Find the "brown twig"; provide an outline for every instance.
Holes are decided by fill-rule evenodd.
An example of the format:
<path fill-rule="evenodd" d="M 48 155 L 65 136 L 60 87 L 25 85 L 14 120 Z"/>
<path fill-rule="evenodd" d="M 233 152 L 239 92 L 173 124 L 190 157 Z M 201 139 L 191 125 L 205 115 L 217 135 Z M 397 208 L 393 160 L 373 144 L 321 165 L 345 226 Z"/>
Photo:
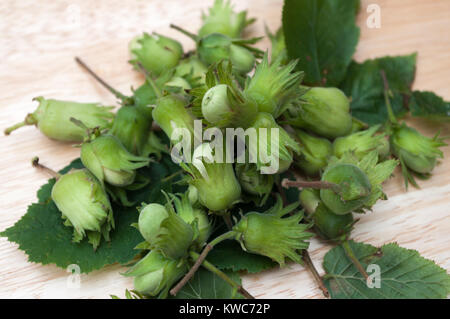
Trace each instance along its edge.
<path fill-rule="evenodd" d="M 56 179 L 57 179 L 62 175 L 55 171 L 39 163 L 39 159 L 37 156 L 32 158 L 32 166 L 34 167 L 42 170 L 49 174 L 50 176 Z"/>
<path fill-rule="evenodd" d="M 204 261 L 209 252 L 213 249 L 213 247 L 222 241 L 228 239 L 235 237 L 236 235 L 234 231 L 229 231 L 219 236 L 206 245 L 201 254 L 199 255 L 194 264 L 185 276 L 179 281 L 175 287 L 170 290 L 170 294 L 174 296 L 178 293 L 181 288 L 191 279 L 200 266 Z"/>
<path fill-rule="evenodd" d="M 105 81 L 98 75 L 82 60 L 78 57 L 75 57 L 75 61 L 86 71 L 103 86 L 109 91 L 116 96 L 116 97 L 124 102 L 129 100 L 130 98 L 115 89 Z"/>
<path fill-rule="evenodd" d="M 309 253 L 306 249 L 302 251 L 303 259 L 306 265 L 308 270 L 310 271 L 317 283 L 324 296 L 327 298 L 330 296 L 328 290 L 325 286 L 323 282 L 322 278 L 315 267 L 310 257 Z"/>
<path fill-rule="evenodd" d="M 174 296 L 176 295 L 193 276 L 201 265 L 210 251 L 211 251 L 213 247 L 209 244 L 207 244 L 197 260 L 196 260 L 194 264 L 185 276 L 179 281 L 175 287 L 170 290 L 170 294 Z"/>
<path fill-rule="evenodd" d="M 293 181 L 286 178 L 281 182 L 282 187 L 287 188 L 293 187 L 302 188 L 324 189 L 338 189 L 339 187 L 340 186 L 334 183 L 323 181 Z"/>
<path fill-rule="evenodd" d="M 229 231 L 230 230 L 233 228 L 233 224 L 231 219 L 230 214 L 231 213 L 227 212 L 226 213 L 222 215 L 222 217 Z"/>

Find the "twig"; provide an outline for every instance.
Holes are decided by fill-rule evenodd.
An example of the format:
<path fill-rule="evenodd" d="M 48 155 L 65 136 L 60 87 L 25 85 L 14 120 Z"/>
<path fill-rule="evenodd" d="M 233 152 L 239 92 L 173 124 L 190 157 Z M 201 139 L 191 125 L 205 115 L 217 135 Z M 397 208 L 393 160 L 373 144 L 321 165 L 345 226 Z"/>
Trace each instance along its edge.
<path fill-rule="evenodd" d="M 285 187 L 281 185 L 283 184 L 279 182 L 279 179 L 276 183 L 277 188 L 282 200 L 283 204 L 283 206 L 287 206 L 288 204 L 288 203 L 285 191 L 284 190 Z"/>
<path fill-rule="evenodd" d="M 250 293 L 239 284 L 234 281 L 228 276 L 223 272 L 217 268 L 212 264 L 208 261 L 204 260 L 202 264 L 203 267 L 212 272 L 216 275 L 222 279 L 234 288 L 247 299 L 255 299 Z M 199 254 L 194 252 L 190 252 L 191 258 L 195 261 L 197 261 L 200 256 Z"/>
<path fill-rule="evenodd" d="M 324 189 L 339 189 L 339 185 L 334 183 L 323 181 L 293 181 L 286 178 L 281 182 L 282 187 L 287 188 L 294 187 L 303 188 Z"/>
<path fill-rule="evenodd" d="M 180 170 L 170 175 L 165 177 L 162 179 L 161 180 L 162 183 L 167 182 L 180 175 L 185 172 L 182 170 Z"/>
<path fill-rule="evenodd" d="M 4 130 L 4 134 L 7 135 L 8 135 L 13 131 L 19 128 L 27 125 L 30 125 L 25 122 L 27 121 L 23 121 L 21 122 L 20 122 Z"/>
<path fill-rule="evenodd" d="M 31 125 L 36 125 L 38 121 L 36 120 L 35 116 L 31 113 L 27 115 L 24 121 L 17 123 L 5 129 L 4 132 L 5 135 L 8 135 L 15 130 L 24 126 Z"/>
<path fill-rule="evenodd" d="M 226 213 L 222 215 L 222 217 L 229 231 L 230 230 L 233 228 L 233 224 L 231 219 L 230 214 L 231 213 L 227 212 Z"/>
<path fill-rule="evenodd" d="M 130 99 L 130 98 L 115 89 L 105 81 L 99 76 L 82 60 L 78 57 L 75 57 L 75 61 L 86 71 L 92 76 L 102 85 L 109 91 L 116 96 L 116 97 L 124 102 Z"/>
<path fill-rule="evenodd" d="M 32 158 L 32 166 L 42 170 L 49 174 L 52 177 L 56 179 L 59 179 L 61 175 L 55 171 L 39 163 L 39 159 L 37 156 Z"/>
<path fill-rule="evenodd" d="M 176 25 L 172 24 L 170 24 L 170 27 L 182 33 L 190 38 L 195 41 L 197 41 L 198 38 L 197 35 L 194 34 Z"/>
<path fill-rule="evenodd" d="M 310 271 L 317 283 L 324 296 L 327 298 L 330 296 L 328 290 L 325 286 L 323 282 L 322 278 L 315 267 L 310 257 L 309 253 L 306 249 L 302 251 L 303 259 L 306 265 L 308 270 Z"/>
<path fill-rule="evenodd" d="M 137 62 L 137 65 L 140 70 L 144 75 L 146 79 L 146 80 L 150 85 L 158 98 L 162 97 L 162 93 L 161 91 L 156 84 L 150 72 L 139 62 Z"/>
<path fill-rule="evenodd" d="M 179 281 L 175 287 L 170 290 L 171 295 L 175 296 L 179 291 L 193 276 L 205 259 L 208 254 L 213 248 L 217 244 L 224 240 L 233 238 L 236 235 L 234 231 L 229 231 L 229 232 L 222 234 L 206 245 L 202 252 L 196 260 L 194 264 L 185 276 Z"/>

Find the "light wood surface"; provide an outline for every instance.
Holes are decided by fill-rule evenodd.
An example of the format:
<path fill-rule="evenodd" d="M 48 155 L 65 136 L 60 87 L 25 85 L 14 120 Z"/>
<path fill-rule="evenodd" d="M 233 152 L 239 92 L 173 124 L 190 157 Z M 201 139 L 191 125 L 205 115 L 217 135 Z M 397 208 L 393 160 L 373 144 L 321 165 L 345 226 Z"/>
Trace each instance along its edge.
<path fill-rule="evenodd" d="M 115 87 L 124 92 L 129 92 L 131 85 L 139 85 L 143 80 L 128 64 L 127 41 L 142 31 L 155 31 L 179 38 L 186 50 L 194 47 L 192 41 L 170 29 L 168 23 L 175 23 L 193 31 L 200 26 L 200 12 L 208 7 L 212 1 L 150 0 L 99 0 L 95 1 L 79 0 L 48 1 L 6 0 L 0 2 L 0 129 L 22 120 L 36 105 L 31 98 L 41 95 L 48 97 L 80 101 L 99 101 L 105 104 L 115 104 L 114 98 L 74 64 L 73 57 L 80 56 Z M 355 58 L 359 61 L 380 56 L 406 54 L 418 51 L 418 67 L 414 88 L 434 91 L 450 101 L 450 0 L 393 0 L 363 1 L 358 20 L 361 31 L 361 38 Z M 435 170 L 431 180 L 420 183 L 422 189 L 405 192 L 399 172 L 384 186 L 390 200 L 377 203 L 372 212 L 362 216 L 353 233 L 353 239 L 377 245 L 395 241 L 404 247 L 415 249 L 444 268 L 450 269 L 450 147 L 445 147 L 446 159 Z M 56 169 L 62 168 L 79 155 L 79 150 L 65 144 L 49 140 L 31 126 L 14 132 L 8 137 L 0 136 L 1 157 L 0 164 L 0 231 L 10 227 L 25 213 L 28 205 L 36 201 L 36 192 L 48 177 L 32 168 L 30 164 L 31 158 L 36 155 L 47 165 Z M 76 289 L 66 287 L 69 273 L 56 267 L 29 263 L 25 254 L 4 238 L 0 238 L 0 298 L 109 298 L 109 294 L 123 295 L 125 288 L 132 288 L 132 280 L 119 275 L 124 269 L 117 264 L 81 277 L 81 287 Z M 283 268 L 243 277 L 244 285 L 255 296 L 261 298 L 322 298 L 321 294 L 309 273 L 299 265 L 289 265 Z M 259 21 L 251 28 L 250 35 L 262 35 L 265 23 L 274 31 L 280 24 L 282 0 L 240 0 L 235 2 L 238 9 L 248 9 L 251 17 L 257 17 Z M 381 29 L 369 29 L 366 25 L 367 5 L 376 2 L 381 8 Z M 314 238 L 311 244 L 311 258 L 322 273 L 321 261 L 330 246 Z M 412 124 L 428 135 L 434 135 L 437 125 L 419 120 L 411 120 Z M 449 126 L 442 128 L 443 135 L 450 136 Z M 258 45 L 264 49 L 269 45 L 266 39 Z"/>

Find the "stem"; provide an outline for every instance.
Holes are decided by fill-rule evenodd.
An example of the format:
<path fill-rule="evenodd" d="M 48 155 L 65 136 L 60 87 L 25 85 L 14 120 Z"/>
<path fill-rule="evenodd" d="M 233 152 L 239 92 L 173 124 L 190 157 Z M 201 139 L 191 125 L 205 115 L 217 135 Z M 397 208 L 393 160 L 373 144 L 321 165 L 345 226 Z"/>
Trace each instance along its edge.
<path fill-rule="evenodd" d="M 282 200 L 283 206 L 287 206 L 288 204 L 287 198 L 285 193 L 284 188 L 282 185 L 284 183 L 280 183 L 279 180 L 279 178 L 277 178 L 278 180 L 276 183 L 276 186 L 280 195 Z"/>
<path fill-rule="evenodd" d="M 99 76 L 83 61 L 78 57 L 75 57 L 75 61 L 92 76 L 102 85 L 119 99 L 125 102 L 125 101 L 131 99 L 120 92 L 115 89 L 105 81 Z"/>
<path fill-rule="evenodd" d="M 180 32 L 189 37 L 194 41 L 196 41 L 198 40 L 198 36 L 178 26 L 173 24 L 170 24 L 170 27 Z"/>
<path fill-rule="evenodd" d="M 228 276 L 223 272 L 217 268 L 212 264 L 204 259 L 202 266 L 216 275 L 222 279 L 235 289 L 247 299 L 255 299 L 251 294 L 240 285 L 234 281 Z M 197 261 L 200 256 L 198 253 L 191 251 L 190 254 L 191 258 L 195 261 Z"/>
<path fill-rule="evenodd" d="M 392 124 L 396 124 L 398 123 L 394 113 L 392 109 L 389 97 L 389 90 L 390 92 L 388 81 L 385 73 L 384 70 L 381 70 L 380 72 L 383 80 L 384 86 L 384 93 L 385 101 L 387 109 L 389 119 Z"/>
<path fill-rule="evenodd" d="M 361 125 L 363 128 L 364 129 L 368 129 L 369 127 L 370 126 L 366 123 L 354 117 L 352 117 L 352 120 L 357 123 Z"/>
<path fill-rule="evenodd" d="M 23 122 L 20 122 L 4 130 L 4 134 L 7 135 L 8 135 L 13 131 L 21 127 L 26 126 L 31 124 L 26 123 L 26 121 L 21 121 Z"/>
<path fill-rule="evenodd" d="M 302 251 L 303 259 L 304 260 L 308 270 L 310 271 L 317 283 L 324 296 L 329 299 L 329 293 L 323 282 L 322 278 L 315 267 L 313 263 L 307 250 L 306 249 Z"/>
<path fill-rule="evenodd" d="M 180 170 L 162 179 L 161 182 L 163 182 L 163 183 L 171 180 L 179 175 L 180 175 L 185 172 L 182 170 Z"/>
<path fill-rule="evenodd" d="M 36 119 L 33 114 L 34 113 L 29 113 L 25 118 L 25 120 L 14 125 L 4 130 L 4 134 L 7 135 L 8 135 L 13 131 L 21 127 L 31 125 L 36 125 L 38 121 Z"/>
<path fill-rule="evenodd" d="M 358 270 L 366 280 L 367 280 L 369 276 L 354 254 L 354 253 L 349 244 L 348 240 L 346 240 L 342 242 L 342 245 L 347 255 Z"/>
<path fill-rule="evenodd" d="M 186 59 L 193 55 L 195 52 L 194 50 L 190 50 L 190 51 L 185 52 L 182 57 L 182 59 Z"/>
<path fill-rule="evenodd" d="M 222 217 L 228 229 L 231 230 L 233 228 L 233 224 L 230 217 L 230 213 L 228 212 L 226 212 L 226 213 L 222 215 Z"/>
<path fill-rule="evenodd" d="M 137 65 L 142 72 L 144 73 L 146 80 L 150 85 L 154 91 L 157 97 L 160 98 L 162 97 L 162 93 L 161 91 L 156 84 L 153 79 L 150 72 L 139 62 L 137 62 Z"/>
<path fill-rule="evenodd" d="M 175 287 L 170 290 L 171 295 L 175 296 L 178 292 L 193 276 L 205 259 L 208 254 L 213 248 L 217 244 L 226 239 L 231 239 L 237 235 L 234 231 L 229 231 L 229 232 L 222 234 L 206 245 L 202 252 L 189 271 L 180 281 Z"/>
<path fill-rule="evenodd" d="M 45 171 L 46 172 L 51 176 L 56 179 L 59 179 L 61 175 L 55 171 L 39 163 L 39 159 L 37 156 L 32 158 L 32 166 Z"/>
<path fill-rule="evenodd" d="M 286 178 L 281 182 L 282 187 L 286 188 L 293 187 L 303 188 L 324 189 L 330 189 L 339 190 L 339 185 L 334 183 L 323 181 L 293 181 Z"/>

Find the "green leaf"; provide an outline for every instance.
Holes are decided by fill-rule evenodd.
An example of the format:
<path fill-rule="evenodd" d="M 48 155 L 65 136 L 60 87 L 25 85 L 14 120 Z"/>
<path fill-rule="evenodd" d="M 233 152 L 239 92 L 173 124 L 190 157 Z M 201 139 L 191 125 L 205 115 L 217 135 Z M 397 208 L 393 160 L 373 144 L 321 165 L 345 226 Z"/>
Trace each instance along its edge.
<path fill-rule="evenodd" d="M 311 85 L 337 86 L 344 78 L 359 39 L 359 29 L 355 23 L 357 11 L 359 7 L 359 0 L 347 0 L 343 1 L 327 0 L 285 0 L 282 21 L 288 55 L 290 59 L 299 59 L 297 69 L 305 71 L 305 83 Z"/>
<path fill-rule="evenodd" d="M 274 268 L 277 264 L 268 258 L 263 256 L 244 252 L 238 243 L 234 241 L 225 241 L 214 247 L 214 249 L 208 254 L 207 260 L 213 264 L 218 268 L 223 270 L 224 269 L 235 271 L 246 271 L 250 273 L 257 273 L 269 269 Z"/>
<path fill-rule="evenodd" d="M 371 125 L 383 123 L 388 119 L 386 107 L 384 91 L 385 87 L 381 74 L 382 69 L 385 72 L 391 94 L 390 99 L 394 113 L 399 117 L 408 111 L 405 107 L 406 95 L 409 95 L 411 86 L 415 78 L 416 60 L 416 53 L 410 55 L 391 57 L 385 57 L 366 61 L 363 63 L 352 62 L 348 70 L 345 80 L 341 83 L 340 87 L 347 96 L 351 98 L 351 107 L 352 115 L 362 121 Z"/>
<path fill-rule="evenodd" d="M 424 258 L 416 251 L 403 248 L 394 243 L 387 244 L 379 248 L 367 244 L 350 241 L 350 246 L 356 257 L 364 268 L 368 270 L 368 265 L 375 265 L 379 267 L 380 273 L 380 287 L 369 288 L 365 280 L 347 256 L 342 246 L 333 247 L 324 257 L 323 266 L 326 272 L 324 279 L 332 298 L 349 299 L 386 299 L 411 298 L 415 299 L 430 298 L 446 298 L 450 291 L 450 276 L 440 267 L 430 260 Z M 375 276 L 375 272 L 368 272 L 369 276 Z"/>
<path fill-rule="evenodd" d="M 193 277 L 178 293 L 174 298 L 177 299 L 237 299 L 237 298 L 241 299 L 242 297 L 237 291 L 222 279 L 211 272 L 203 268 L 200 268 Z M 227 276 L 237 283 L 241 285 L 241 279 L 238 273 L 227 271 L 229 272 L 225 272 Z"/>
<path fill-rule="evenodd" d="M 423 117 L 435 120 L 450 121 L 450 102 L 447 102 L 441 97 L 432 92 L 426 91 L 414 91 L 410 98 L 409 107 L 412 115 L 416 117 Z"/>
<path fill-rule="evenodd" d="M 59 267 L 64 268 L 72 264 L 78 264 L 82 273 L 87 273 L 113 263 L 126 263 L 132 260 L 139 252 L 133 248 L 143 240 L 137 229 L 129 225 L 137 221 L 138 215 L 136 207 L 124 207 L 113 204 L 114 216 L 116 227 L 111 233 L 111 242 L 102 242 L 95 252 L 91 245 L 85 240 L 78 244 L 72 242 L 73 229 L 63 225 L 61 214 L 51 199 L 51 190 L 56 180 L 52 179 L 38 191 L 38 202 L 29 206 L 26 214 L 13 226 L 4 231 L 0 235 L 19 245 L 19 249 L 23 250 L 28 256 L 29 261 L 44 264 L 54 264 Z M 150 167 L 142 169 L 139 173 L 150 178 L 152 182 L 146 187 L 130 194 L 131 199 L 139 204 L 143 201 L 165 203 L 165 199 L 160 189 L 169 189 L 173 181 L 161 183 L 161 179 L 173 172 L 176 167 L 166 155 L 160 163 L 151 163 Z M 64 173 L 73 168 L 83 168 L 80 159 L 74 161 L 60 173 Z"/>

